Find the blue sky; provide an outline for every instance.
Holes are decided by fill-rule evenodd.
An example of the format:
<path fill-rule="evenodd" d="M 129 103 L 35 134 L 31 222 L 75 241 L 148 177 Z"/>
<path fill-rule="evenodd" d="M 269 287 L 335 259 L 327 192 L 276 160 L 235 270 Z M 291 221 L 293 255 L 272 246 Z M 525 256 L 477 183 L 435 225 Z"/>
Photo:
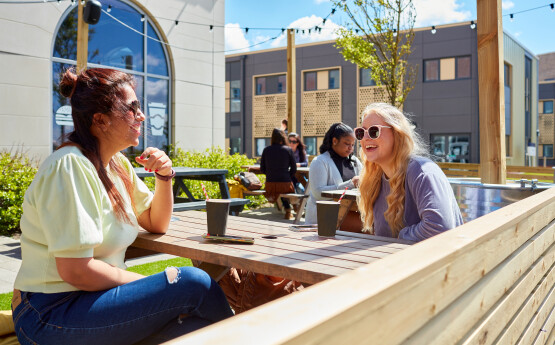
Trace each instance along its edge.
<path fill-rule="evenodd" d="M 251 51 L 285 46 L 286 42 L 280 30 L 259 30 L 249 29 L 248 33 L 237 27 L 260 27 L 271 28 L 294 27 L 313 27 L 318 24 L 322 23 L 322 18 L 327 16 L 333 7 L 330 0 L 226 0 L 225 6 L 226 38 L 226 51 L 233 50 L 230 54 L 246 51 Z M 551 11 L 549 4 L 555 0 L 502 0 L 504 30 L 514 37 L 523 45 L 537 55 L 555 51 L 555 12 Z M 413 0 L 417 12 L 416 23 L 415 27 L 422 27 L 460 22 L 476 19 L 476 0 Z M 348 19 L 338 11 L 328 19 L 321 33 L 317 34 L 299 33 L 296 37 L 296 44 L 335 39 L 334 29 L 342 25 Z M 280 36 L 275 40 L 246 49 L 241 49 L 269 39 L 276 36 Z M 516 13 L 537 7 L 541 8 L 522 13 Z M 512 12 L 515 16 L 511 22 L 509 16 Z"/>

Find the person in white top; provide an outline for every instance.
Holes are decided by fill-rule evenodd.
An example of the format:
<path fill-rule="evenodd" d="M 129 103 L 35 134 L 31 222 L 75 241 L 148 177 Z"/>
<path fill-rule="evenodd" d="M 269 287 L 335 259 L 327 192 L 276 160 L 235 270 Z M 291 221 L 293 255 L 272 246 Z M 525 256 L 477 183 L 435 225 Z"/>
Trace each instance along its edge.
<path fill-rule="evenodd" d="M 22 264 L 15 281 L 12 305 L 16 334 L 21 344 L 130 344 L 145 340 L 159 343 L 233 315 L 224 295 L 218 285 L 203 271 L 190 267 L 170 267 L 164 272 L 147 277 L 125 270 L 124 258 L 125 250 L 136 238 L 139 226 L 152 233 L 163 234 L 167 231 L 173 207 L 172 180 L 174 174 L 170 158 L 163 151 L 152 147 L 146 148 L 136 162 L 156 175 L 156 184 L 153 194 L 137 176 L 130 163 L 119 151 L 138 144 L 145 118 L 134 90 L 134 78 L 117 70 L 94 68 L 76 74 L 71 70 L 65 71 L 60 83 L 60 93 L 70 99 L 74 128 L 63 145 L 44 161 L 25 195 L 21 223 Z"/>
<path fill-rule="evenodd" d="M 355 140 L 356 142 L 353 129 L 344 123 L 335 123 L 330 127 L 326 133 L 322 144 L 319 149 L 321 154 L 312 160 L 309 170 L 309 196 L 306 207 L 305 224 L 317 224 L 317 218 L 316 201 L 321 200 L 331 200 L 321 196 L 321 191 L 332 190 L 342 190 L 346 188 L 351 189 L 358 186 L 360 172 L 362 167 L 361 163 L 357 157 L 353 155 Z M 342 229 L 352 231 L 361 232 L 362 226 L 358 212 L 354 212 L 348 215 L 342 225 Z"/>

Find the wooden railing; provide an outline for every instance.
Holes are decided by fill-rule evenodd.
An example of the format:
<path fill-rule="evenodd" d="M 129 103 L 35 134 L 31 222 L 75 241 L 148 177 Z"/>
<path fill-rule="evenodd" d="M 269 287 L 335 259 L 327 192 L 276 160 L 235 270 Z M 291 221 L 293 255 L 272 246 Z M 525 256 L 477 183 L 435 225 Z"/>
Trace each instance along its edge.
<path fill-rule="evenodd" d="M 173 341 L 180 344 L 529 344 L 553 344 L 555 340 L 554 326 L 555 322 L 555 187 L 503 208 L 349 273 L 318 284 Z"/>
<path fill-rule="evenodd" d="M 555 182 L 554 169 L 550 167 L 537 167 L 515 166 L 507 166 L 507 179 L 513 180 L 528 179 L 528 180 L 535 179 L 541 182 Z M 480 177 L 480 164 L 472 163 L 437 163 L 448 177 Z"/>

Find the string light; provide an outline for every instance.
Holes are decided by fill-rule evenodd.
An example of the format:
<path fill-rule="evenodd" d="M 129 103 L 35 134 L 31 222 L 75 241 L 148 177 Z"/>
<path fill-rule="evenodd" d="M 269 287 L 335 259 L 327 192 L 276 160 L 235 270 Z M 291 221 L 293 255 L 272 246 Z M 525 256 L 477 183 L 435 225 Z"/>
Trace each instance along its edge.
<path fill-rule="evenodd" d="M 514 14 L 511 13 L 510 16 L 510 21 L 513 22 L 514 18 Z"/>
<path fill-rule="evenodd" d="M 471 29 L 475 29 L 476 27 L 476 25 L 474 21 L 471 21 L 470 27 Z"/>
<path fill-rule="evenodd" d="M 209 32 L 213 32 L 213 27 L 215 26 L 211 25 L 209 27 Z"/>
<path fill-rule="evenodd" d="M 175 25 L 176 27 L 179 23 L 179 21 L 177 20 L 175 20 Z"/>
<path fill-rule="evenodd" d="M 145 20 L 145 15 L 143 15 L 145 14 L 141 15 L 141 22 L 144 22 Z"/>
<path fill-rule="evenodd" d="M 247 26 L 245 29 L 245 34 L 248 34 L 249 29 Z"/>
<path fill-rule="evenodd" d="M 551 11 L 554 11 L 555 9 L 555 4 L 553 3 L 550 4 Z"/>
<path fill-rule="evenodd" d="M 437 31 L 435 26 L 432 26 L 431 32 L 432 34 L 436 34 Z"/>
<path fill-rule="evenodd" d="M 111 4 L 110 6 L 109 4 L 107 11 L 109 14 L 111 12 L 112 8 Z"/>

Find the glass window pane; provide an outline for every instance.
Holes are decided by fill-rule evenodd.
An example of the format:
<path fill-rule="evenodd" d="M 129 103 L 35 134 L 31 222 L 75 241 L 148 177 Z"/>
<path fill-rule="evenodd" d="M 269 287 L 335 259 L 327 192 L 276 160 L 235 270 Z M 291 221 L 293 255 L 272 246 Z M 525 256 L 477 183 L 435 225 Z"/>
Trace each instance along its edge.
<path fill-rule="evenodd" d="M 241 149 L 241 138 L 231 138 L 230 141 L 230 154 L 232 155 L 236 153 L 240 153 Z"/>
<path fill-rule="evenodd" d="M 69 99 L 63 96 L 59 92 L 59 83 L 61 74 L 67 69 L 75 66 L 61 63 L 53 63 L 52 93 L 53 105 L 52 111 L 53 117 L 53 150 L 57 149 L 62 143 L 62 138 L 74 130 L 73 121 L 71 114 L 71 107 L 69 103 Z"/>
<path fill-rule="evenodd" d="M 439 61 L 437 60 L 427 60 L 429 61 L 425 61 L 425 77 L 424 81 L 434 81 L 439 80 Z"/>
<path fill-rule="evenodd" d="M 270 138 L 255 138 L 255 156 L 261 156 L 263 151 L 266 146 L 269 146 L 270 142 Z"/>
<path fill-rule="evenodd" d="M 360 75 L 360 79 L 359 77 L 360 82 L 359 83 L 361 87 L 364 86 L 374 86 L 376 85 L 375 81 L 371 78 L 371 73 L 370 75 L 371 70 L 369 69 L 360 69 L 359 71 Z"/>
<path fill-rule="evenodd" d="M 543 157 L 553 157 L 553 145 L 543 145 Z"/>
<path fill-rule="evenodd" d="M 147 40 L 147 72 L 149 73 L 161 75 L 168 76 L 168 72 L 165 53 L 161 43 L 149 38 Z M 148 23 L 147 36 L 155 38 L 161 40 L 150 23 Z"/>
<path fill-rule="evenodd" d="M 461 57 L 457 58 L 457 78 L 460 79 L 469 78 L 471 77 L 470 64 L 470 57 Z"/>
<path fill-rule="evenodd" d="M 117 22 L 109 16 L 104 14 L 98 24 L 94 25 L 89 25 L 89 42 L 88 47 L 89 63 L 93 63 L 120 68 L 139 71 L 143 71 L 143 36 L 133 31 Z M 110 14 L 127 25 L 140 32 L 144 32 L 144 22 L 141 21 L 141 14 L 129 6 L 119 1 L 113 0 L 104 0 L 101 5 L 106 9 L 110 4 L 112 7 Z"/>
<path fill-rule="evenodd" d="M 306 151 L 308 155 L 317 155 L 317 137 L 306 137 L 302 140 L 304 140 L 304 144 L 306 145 Z"/>
<path fill-rule="evenodd" d="M 456 162 L 465 163 L 469 162 L 469 135 L 453 135 L 448 137 L 449 146 L 448 149 L 448 162 Z"/>
<path fill-rule="evenodd" d="M 63 22 L 60 27 L 56 37 L 55 42 L 53 54 L 54 57 L 64 58 L 65 59 L 76 60 L 77 44 L 77 5 L 68 15 Z"/>
<path fill-rule="evenodd" d="M 309 73 L 305 73 L 305 91 L 317 90 L 316 89 L 316 72 L 307 72 Z"/>
<path fill-rule="evenodd" d="M 548 114 L 552 114 L 553 112 L 553 101 L 544 101 L 543 104 L 543 113 Z"/>
<path fill-rule="evenodd" d="M 510 66 L 508 64 L 504 64 L 504 82 L 505 86 L 510 86 Z"/>
<path fill-rule="evenodd" d="M 256 93 L 257 95 L 261 95 L 266 94 L 266 78 L 262 77 L 258 77 L 260 78 L 256 78 Z"/>
<path fill-rule="evenodd" d="M 169 122 L 168 113 L 168 105 L 169 107 L 168 97 L 169 89 L 167 80 L 152 78 L 147 78 L 146 85 L 146 92 L 147 106 L 145 107 L 147 112 L 146 127 L 147 127 L 145 132 L 147 136 L 146 143 L 149 146 L 153 146 L 165 150 L 168 143 Z"/>
<path fill-rule="evenodd" d="M 329 70 L 329 89 L 336 89 L 340 87 L 339 74 L 339 69 Z"/>
<path fill-rule="evenodd" d="M 286 93 L 286 75 L 281 75 L 279 76 L 278 77 L 278 93 Z"/>

